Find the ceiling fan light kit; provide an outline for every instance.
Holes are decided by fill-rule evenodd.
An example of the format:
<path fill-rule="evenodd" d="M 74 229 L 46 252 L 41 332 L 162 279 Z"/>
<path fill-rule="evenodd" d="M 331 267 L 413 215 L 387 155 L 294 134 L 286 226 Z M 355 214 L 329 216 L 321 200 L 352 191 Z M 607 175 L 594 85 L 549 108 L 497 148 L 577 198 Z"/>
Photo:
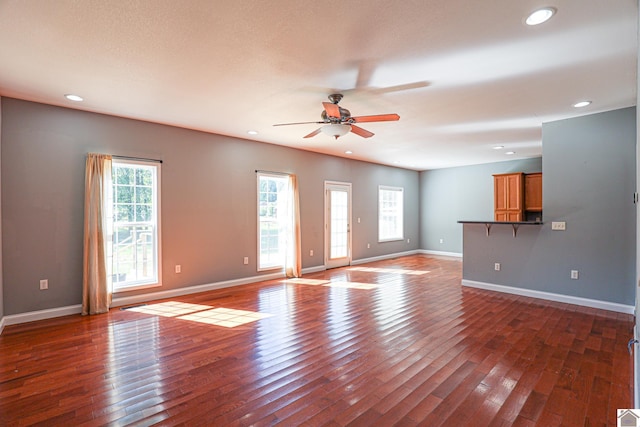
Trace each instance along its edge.
<path fill-rule="evenodd" d="M 341 136 L 343 136 L 350 132 L 352 129 L 351 125 L 345 124 L 332 123 L 324 126 L 321 128 L 321 132 L 325 134 L 333 137 L 337 139 Z"/>
<path fill-rule="evenodd" d="M 343 94 L 332 94 L 327 97 L 332 102 L 322 102 L 324 109 L 321 114 L 322 121 L 273 124 L 276 126 L 280 126 L 306 124 L 323 124 L 325 125 L 304 136 L 304 138 L 311 138 L 319 133 L 323 133 L 336 139 L 350 132 L 354 133 L 364 138 L 368 138 L 374 135 L 372 132 L 355 125 L 355 123 L 389 121 L 396 121 L 400 119 L 399 115 L 394 113 L 390 114 L 373 115 L 365 116 L 352 116 L 348 109 L 337 106 L 338 102 L 343 98 Z"/>

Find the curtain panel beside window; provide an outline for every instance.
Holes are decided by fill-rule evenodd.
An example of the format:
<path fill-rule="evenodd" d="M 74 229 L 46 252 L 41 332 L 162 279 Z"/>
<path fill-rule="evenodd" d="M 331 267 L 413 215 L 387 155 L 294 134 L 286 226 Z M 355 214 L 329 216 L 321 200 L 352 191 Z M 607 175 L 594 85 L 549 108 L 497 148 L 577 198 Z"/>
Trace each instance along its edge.
<path fill-rule="evenodd" d="M 112 156 L 108 155 L 91 153 L 87 155 L 85 174 L 84 234 L 83 253 L 83 292 L 82 315 L 95 314 L 108 312 L 111 302 L 111 278 L 107 271 L 107 263 L 108 247 L 111 241 L 109 230 L 112 218 L 108 210 L 110 196 L 112 189 Z"/>
<path fill-rule="evenodd" d="M 290 218 L 290 229 L 287 238 L 288 242 L 286 250 L 285 263 L 285 273 L 287 278 L 296 278 L 301 277 L 301 242 L 300 219 L 299 198 L 298 181 L 296 175 L 289 175 L 289 181 L 290 201 L 291 205 L 289 210 Z"/>

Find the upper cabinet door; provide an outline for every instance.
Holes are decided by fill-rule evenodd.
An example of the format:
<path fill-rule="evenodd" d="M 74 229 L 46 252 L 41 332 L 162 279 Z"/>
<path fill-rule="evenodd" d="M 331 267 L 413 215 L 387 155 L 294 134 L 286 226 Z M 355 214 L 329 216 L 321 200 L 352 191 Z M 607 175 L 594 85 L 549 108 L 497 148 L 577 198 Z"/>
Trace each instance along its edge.
<path fill-rule="evenodd" d="M 524 182 L 523 177 L 524 173 L 512 173 L 508 174 L 498 174 L 494 175 L 494 221 L 523 221 L 523 202 L 524 190 L 523 186 Z"/>
<path fill-rule="evenodd" d="M 534 173 L 525 175 L 525 210 L 532 212 L 541 212 L 543 208 L 542 201 L 542 173 Z"/>
<path fill-rule="evenodd" d="M 507 203 L 508 183 L 506 176 L 502 175 L 495 175 L 494 178 L 494 209 L 497 211 L 502 211 L 507 209 L 508 201 Z"/>

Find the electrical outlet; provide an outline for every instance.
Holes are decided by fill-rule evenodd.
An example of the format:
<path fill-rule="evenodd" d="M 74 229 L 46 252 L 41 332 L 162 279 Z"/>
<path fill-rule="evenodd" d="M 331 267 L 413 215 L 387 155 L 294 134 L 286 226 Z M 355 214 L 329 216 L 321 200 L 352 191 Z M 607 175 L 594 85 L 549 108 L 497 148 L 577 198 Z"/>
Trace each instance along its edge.
<path fill-rule="evenodd" d="M 410 243 L 410 238 L 408 238 L 407 241 L 407 243 Z"/>
<path fill-rule="evenodd" d="M 562 221 L 563 222 L 552 222 L 552 230 L 566 230 L 566 222 Z"/>
<path fill-rule="evenodd" d="M 175 273 L 179 274 L 180 272 L 181 274 L 181 265 L 175 265 Z"/>
<path fill-rule="evenodd" d="M 442 244 L 444 243 L 444 239 L 440 238 L 442 239 L 439 239 L 439 243 Z"/>
<path fill-rule="evenodd" d="M 501 264 L 499 263 L 494 263 L 494 270 L 496 271 L 500 271 L 501 269 Z"/>
<path fill-rule="evenodd" d="M 371 246 L 370 243 L 367 243 L 367 247 L 369 250 Z M 640 287 L 640 282 L 639 285 Z"/>
<path fill-rule="evenodd" d="M 314 256 L 314 251 L 312 250 L 310 250 L 309 253 L 310 256 Z"/>
<path fill-rule="evenodd" d="M 572 280 L 577 280 L 579 278 L 579 274 L 578 270 L 571 270 L 571 272 L 570 276 Z"/>
<path fill-rule="evenodd" d="M 357 223 L 361 223 L 361 219 L 359 216 L 357 219 Z"/>
<path fill-rule="evenodd" d="M 47 290 L 48 288 L 48 279 L 42 279 L 44 280 L 40 280 L 40 290 Z"/>
<path fill-rule="evenodd" d="M 244 265 L 248 265 L 249 261 L 249 258 L 248 257 L 244 257 L 243 261 Z"/>

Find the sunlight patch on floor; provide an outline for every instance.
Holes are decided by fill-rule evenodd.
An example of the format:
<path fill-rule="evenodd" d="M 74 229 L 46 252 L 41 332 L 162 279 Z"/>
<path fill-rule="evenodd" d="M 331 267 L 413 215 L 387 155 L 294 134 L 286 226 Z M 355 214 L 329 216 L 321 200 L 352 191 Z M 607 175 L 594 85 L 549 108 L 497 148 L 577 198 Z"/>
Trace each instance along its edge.
<path fill-rule="evenodd" d="M 186 314 L 209 309 L 212 307 L 210 306 L 197 304 L 193 304 L 174 301 L 167 301 L 169 302 L 164 302 L 129 308 L 128 311 L 133 311 L 142 313 L 167 317 L 175 317 Z"/>
<path fill-rule="evenodd" d="M 214 308 L 208 305 L 194 304 L 173 301 L 169 301 L 136 307 L 133 307 L 127 310 L 146 314 L 167 317 L 172 317 L 183 320 L 188 320 L 213 325 L 221 326 L 230 328 L 249 323 L 273 316 L 271 314 L 245 310 L 233 309 L 220 307 Z"/>
<path fill-rule="evenodd" d="M 344 288 L 353 289 L 360 289 L 369 290 L 378 288 L 378 284 L 363 283 L 355 282 L 339 281 L 331 282 L 323 285 L 329 287 Z"/>
<path fill-rule="evenodd" d="M 217 308 L 208 310 L 182 316 L 179 317 L 180 319 L 193 321 L 231 328 L 249 323 L 272 316 L 272 314 L 242 310 L 222 308 Z"/>
<path fill-rule="evenodd" d="M 415 270 L 399 269 L 379 268 L 367 267 L 352 267 L 347 270 L 356 271 L 370 272 L 383 273 L 401 274 L 414 275 L 421 275 L 430 273 L 430 271 Z"/>
<path fill-rule="evenodd" d="M 294 279 L 289 279 L 282 281 L 285 283 L 299 284 L 310 285 L 323 285 L 331 282 L 328 280 L 308 279 L 300 278 L 292 278 Z"/>
<path fill-rule="evenodd" d="M 364 283 L 345 281 L 334 281 L 314 279 L 295 278 L 282 281 L 287 284 L 294 283 L 292 284 L 315 285 L 320 285 L 328 287 L 344 288 L 351 289 L 362 289 L 369 290 L 378 288 L 377 284 Z"/>

